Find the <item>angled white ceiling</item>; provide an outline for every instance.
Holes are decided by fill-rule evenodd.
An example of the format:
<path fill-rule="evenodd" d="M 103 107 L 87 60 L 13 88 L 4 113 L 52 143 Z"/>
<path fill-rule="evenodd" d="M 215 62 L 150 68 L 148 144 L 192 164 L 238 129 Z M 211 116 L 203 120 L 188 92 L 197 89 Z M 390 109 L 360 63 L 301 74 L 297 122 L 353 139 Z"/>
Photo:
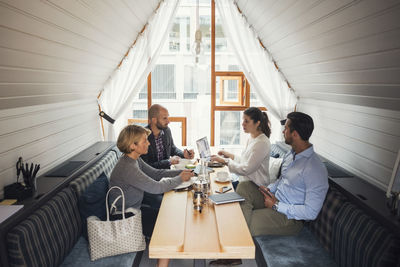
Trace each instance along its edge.
<path fill-rule="evenodd" d="M 305 1 L 291 0 L 276 1 L 272 0 L 237 0 L 237 5 L 253 27 L 300 98 L 314 99 L 399 110 L 400 104 L 400 1 L 383 1 L 375 0 L 351 1 L 309 0 Z"/>
<path fill-rule="evenodd" d="M 396 0 L 366 0 L 360 1 L 330 0 L 237 0 L 237 5 L 257 32 L 261 39 L 300 98 L 314 99 L 399 110 L 400 104 L 400 2 Z M 54 0 L 0 0 L 0 109 L 96 97 L 104 83 L 119 63 L 151 15 L 157 7 L 159 0 L 78 0 L 74 1 Z"/>

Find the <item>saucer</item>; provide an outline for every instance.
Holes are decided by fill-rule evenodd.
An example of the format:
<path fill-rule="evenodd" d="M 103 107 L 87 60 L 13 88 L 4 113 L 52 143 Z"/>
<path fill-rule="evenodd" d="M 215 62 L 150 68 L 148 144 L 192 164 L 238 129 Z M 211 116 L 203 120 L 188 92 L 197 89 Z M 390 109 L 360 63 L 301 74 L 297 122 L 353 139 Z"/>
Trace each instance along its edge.
<path fill-rule="evenodd" d="M 231 182 L 231 177 L 230 177 L 226 180 L 222 181 L 217 177 L 215 177 L 215 181 L 220 183 L 224 183 Z"/>
<path fill-rule="evenodd" d="M 176 190 L 185 188 L 191 186 L 194 182 L 195 180 L 196 179 L 192 177 L 189 181 L 183 182 L 181 184 L 174 188 Z"/>

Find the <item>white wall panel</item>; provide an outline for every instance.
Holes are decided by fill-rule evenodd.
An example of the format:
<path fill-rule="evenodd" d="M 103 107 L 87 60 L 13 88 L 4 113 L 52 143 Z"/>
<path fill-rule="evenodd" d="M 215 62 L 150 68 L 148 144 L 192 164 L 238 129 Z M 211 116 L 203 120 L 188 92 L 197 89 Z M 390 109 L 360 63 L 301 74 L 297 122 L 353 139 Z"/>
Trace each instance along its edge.
<path fill-rule="evenodd" d="M 254 1 L 238 0 L 237 5 L 257 33 L 262 42 L 276 62 L 279 68 L 299 97 L 298 110 L 308 113 L 314 117 L 316 126 L 312 140 L 315 145 L 317 152 L 359 176 L 384 189 L 388 183 L 400 143 L 400 2 L 393 0 L 384 1 L 376 0 L 335 1 L 325 0 L 293 1 L 289 0 L 277 1 Z M 257 14 L 262 11 L 262 16 Z"/>
<path fill-rule="evenodd" d="M 311 141 L 315 146 L 316 151 L 321 155 L 376 185 L 385 189 L 389 182 L 397 154 L 400 147 L 400 111 L 396 111 L 349 105 L 323 101 L 318 101 L 310 99 L 300 99 L 298 106 L 298 110 L 305 112 L 313 117 L 315 125 L 315 129 Z"/>
<path fill-rule="evenodd" d="M 96 142 L 102 139 L 96 99 L 105 82 L 116 68 L 158 5 L 158 0 L 141 1 L 121 0 L 83 0 L 75 1 L 53 0 L 0 0 L 0 184 L 0 199 L 3 194 L 3 186 L 15 182 L 16 175 L 15 164 L 20 155 L 25 161 L 42 164 L 39 175 Z"/>
<path fill-rule="evenodd" d="M 40 164 L 41 168 L 38 175 L 48 170 L 97 141 L 102 139 L 100 130 L 97 104 L 95 100 L 80 100 L 82 101 L 67 102 L 45 105 L 0 110 L 0 198 L 2 195 L 3 186 L 15 182 L 16 175 L 15 163 L 21 155 L 25 162 Z"/>

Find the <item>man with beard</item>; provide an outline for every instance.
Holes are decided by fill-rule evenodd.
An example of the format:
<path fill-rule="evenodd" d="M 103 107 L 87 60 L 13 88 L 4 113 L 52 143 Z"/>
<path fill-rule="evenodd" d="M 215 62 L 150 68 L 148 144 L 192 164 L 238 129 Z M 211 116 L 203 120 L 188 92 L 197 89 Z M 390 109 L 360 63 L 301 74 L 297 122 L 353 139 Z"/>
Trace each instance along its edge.
<path fill-rule="evenodd" d="M 141 156 L 144 161 L 153 167 L 159 169 L 169 169 L 171 165 L 179 163 L 180 158 L 193 159 L 194 157 L 194 150 L 187 150 L 183 151 L 177 148 L 174 144 L 170 128 L 168 127 L 169 121 L 169 115 L 168 110 L 164 107 L 157 104 L 153 104 L 150 108 L 148 112 L 148 117 L 149 123 L 146 127 L 152 131 L 148 138 L 150 145 L 147 154 Z"/>
<path fill-rule="evenodd" d="M 180 158 L 192 159 L 194 156 L 194 150 L 186 150 L 183 152 L 174 145 L 170 128 L 168 127 L 169 121 L 169 114 L 166 108 L 158 104 L 153 104 L 148 111 L 148 118 L 149 124 L 145 127 L 151 130 L 151 134 L 147 137 L 150 144 L 148 148 L 148 153 L 141 155 L 141 158 L 148 164 L 157 169 L 169 169 L 171 165 L 179 163 Z M 152 194 L 145 191 L 142 202 L 142 216 L 150 216 L 158 213 L 162 200 L 163 194 Z M 155 221 L 156 217 L 152 219 Z"/>
<path fill-rule="evenodd" d="M 281 176 L 277 181 L 265 187 L 259 187 L 250 182 L 238 184 L 237 192 L 247 200 L 241 203 L 241 207 L 252 236 L 273 234 L 278 235 L 292 235 L 298 233 L 302 228 L 303 224 L 303 220 L 314 220 L 320 212 L 329 186 L 327 171 L 317 154 L 314 152 L 313 145 L 308 141 L 314 128 L 313 120 L 310 116 L 301 112 L 292 112 L 287 115 L 287 119 L 282 121 L 285 125 L 283 132 L 286 143 L 290 145 L 293 149 L 284 156 L 281 169 Z"/>

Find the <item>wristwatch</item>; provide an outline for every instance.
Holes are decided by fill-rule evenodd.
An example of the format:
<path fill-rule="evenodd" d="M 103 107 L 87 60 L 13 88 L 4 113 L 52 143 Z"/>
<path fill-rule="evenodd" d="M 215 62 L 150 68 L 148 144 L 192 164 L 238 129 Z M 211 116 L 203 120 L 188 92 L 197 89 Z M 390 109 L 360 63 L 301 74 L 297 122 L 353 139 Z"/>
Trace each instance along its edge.
<path fill-rule="evenodd" d="M 273 204 L 272 208 L 274 211 L 278 211 L 278 208 L 279 200 L 276 200 L 275 204 Z"/>

